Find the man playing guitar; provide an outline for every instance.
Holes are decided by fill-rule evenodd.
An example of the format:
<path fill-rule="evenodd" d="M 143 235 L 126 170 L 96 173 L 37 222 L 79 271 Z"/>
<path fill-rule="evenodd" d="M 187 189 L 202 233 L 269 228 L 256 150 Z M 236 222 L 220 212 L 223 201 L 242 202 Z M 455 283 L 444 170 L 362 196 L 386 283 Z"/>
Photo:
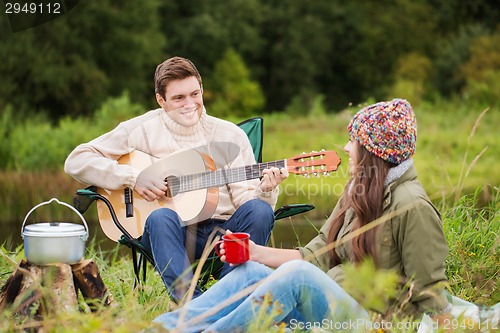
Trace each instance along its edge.
<path fill-rule="evenodd" d="M 131 164 L 117 162 L 120 158 L 135 151 L 143 152 L 155 159 L 161 159 L 183 150 L 201 147 L 207 147 L 216 142 L 236 143 L 240 150 L 227 167 L 242 167 L 256 163 L 250 143 L 245 133 L 233 123 L 208 115 L 203 104 L 203 89 L 201 76 L 192 62 L 185 58 L 173 57 L 158 65 L 154 76 L 156 99 L 160 107 L 121 123 L 111 131 L 89 142 L 76 147 L 65 162 L 65 171 L 80 182 L 97 186 L 106 190 L 131 189 L 147 202 L 168 201 L 169 180 L 143 171 Z M 205 220 L 187 225 L 175 210 L 168 208 L 155 209 L 147 218 L 142 233 L 141 243 L 152 252 L 158 270 L 171 296 L 180 301 L 184 297 L 193 276 L 190 266 L 192 259 L 199 259 L 213 230 L 230 230 L 236 232 L 248 232 L 255 244 L 266 245 L 274 223 L 273 209 L 277 201 L 279 185 L 289 175 L 286 168 L 271 167 L 262 171 L 261 177 L 228 184 L 218 189 L 218 200 L 206 203 L 216 205 L 214 214 Z M 226 264 L 222 270 L 221 277 L 225 275 L 233 268 Z M 197 286 L 193 298 L 203 293 Z M 182 171 L 183 165 L 174 166 Z"/>

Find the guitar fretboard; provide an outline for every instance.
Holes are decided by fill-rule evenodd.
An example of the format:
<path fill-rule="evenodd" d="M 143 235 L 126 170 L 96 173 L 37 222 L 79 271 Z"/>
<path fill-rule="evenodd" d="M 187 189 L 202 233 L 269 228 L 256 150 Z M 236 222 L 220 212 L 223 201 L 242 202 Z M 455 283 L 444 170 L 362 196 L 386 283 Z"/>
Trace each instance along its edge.
<path fill-rule="evenodd" d="M 220 169 L 213 171 L 181 176 L 174 178 L 167 177 L 168 181 L 168 185 L 174 195 L 180 193 L 209 188 L 214 187 L 219 187 L 228 184 L 261 177 L 263 170 L 272 167 L 282 168 L 286 167 L 286 160 L 280 160 L 278 161 L 266 162 L 253 165 L 228 169 Z"/>

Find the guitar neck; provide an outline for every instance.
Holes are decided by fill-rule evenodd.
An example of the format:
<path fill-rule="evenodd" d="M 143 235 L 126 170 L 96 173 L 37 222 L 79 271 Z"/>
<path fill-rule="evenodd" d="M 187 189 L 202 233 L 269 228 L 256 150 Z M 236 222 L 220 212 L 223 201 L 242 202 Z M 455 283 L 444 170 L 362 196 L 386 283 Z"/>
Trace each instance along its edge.
<path fill-rule="evenodd" d="M 180 176 L 173 179 L 169 176 L 167 179 L 170 188 L 173 184 L 172 192 L 177 194 L 196 190 L 222 186 L 228 184 L 258 178 L 262 176 L 262 170 L 273 167 L 282 168 L 286 167 L 286 160 L 277 160 L 279 161 L 266 162 L 253 165 L 228 169 L 219 169 L 215 171 L 211 171 L 200 173 Z"/>

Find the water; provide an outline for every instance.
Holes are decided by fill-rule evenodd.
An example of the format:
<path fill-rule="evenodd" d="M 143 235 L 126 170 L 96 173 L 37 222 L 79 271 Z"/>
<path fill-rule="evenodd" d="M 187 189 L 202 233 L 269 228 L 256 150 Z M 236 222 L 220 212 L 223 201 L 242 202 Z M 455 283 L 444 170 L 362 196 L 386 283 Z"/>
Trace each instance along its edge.
<path fill-rule="evenodd" d="M 297 217 L 291 219 L 287 218 L 276 221 L 275 226 L 269 244 L 271 246 L 279 248 L 293 248 L 300 245 L 304 245 L 310 240 L 317 235 L 318 224 L 307 221 L 303 218 Z M 14 249 L 24 243 L 21 234 L 21 229 L 22 221 L 8 222 L 4 222 L 0 221 L 1 230 L 0 239 L 0 245 L 4 244 L 9 251 Z M 102 250 L 106 251 L 114 249 L 118 246 L 122 247 L 123 253 L 129 253 L 128 248 L 108 239 L 101 229 L 97 221 L 87 221 L 89 228 L 89 240 L 94 240 Z"/>

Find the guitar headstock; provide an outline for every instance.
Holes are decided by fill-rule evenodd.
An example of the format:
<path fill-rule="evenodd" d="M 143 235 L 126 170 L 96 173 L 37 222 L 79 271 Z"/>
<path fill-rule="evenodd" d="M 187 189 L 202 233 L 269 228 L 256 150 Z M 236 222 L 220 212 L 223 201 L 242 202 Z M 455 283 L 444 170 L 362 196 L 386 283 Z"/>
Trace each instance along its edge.
<path fill-rule="evenodd" d="M 291 173 L 308 177 L 312 175 L 314 176 L 325 175 L 332 171 L 336 171 L 341 161 L 338 155 L 335 151 L 331 150 L 327 151 L 323 150 L 318 152 L 314 151 L 310 153 L 306 153 L 287 159 L 287 170 Z"/>

